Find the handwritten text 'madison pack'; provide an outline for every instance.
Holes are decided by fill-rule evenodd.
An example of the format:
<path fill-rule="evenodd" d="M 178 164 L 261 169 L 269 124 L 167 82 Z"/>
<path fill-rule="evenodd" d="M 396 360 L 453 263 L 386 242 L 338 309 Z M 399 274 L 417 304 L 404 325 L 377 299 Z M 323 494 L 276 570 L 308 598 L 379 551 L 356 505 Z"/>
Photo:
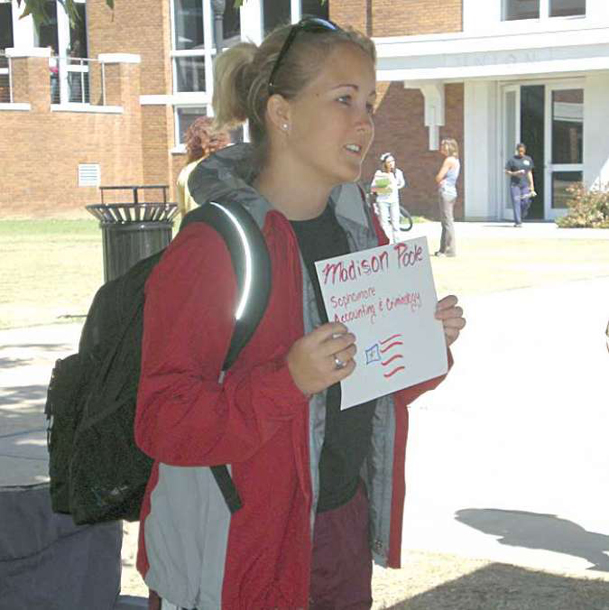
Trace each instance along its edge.
<path fill-rule="evenodd" d="M 386 272 L 395 265 L 399 268 L 412 267 L 423 260 L 423 248 L 419 245 L 411 245 L 407 243 L 396 243 L 391 251 L 386 250 L 380 253 L 370 253 L 347 263 L 341 262 L 329 262 L 324 265 L 322 271 L 323 285 L 345 283 L 365 277 Z"/>

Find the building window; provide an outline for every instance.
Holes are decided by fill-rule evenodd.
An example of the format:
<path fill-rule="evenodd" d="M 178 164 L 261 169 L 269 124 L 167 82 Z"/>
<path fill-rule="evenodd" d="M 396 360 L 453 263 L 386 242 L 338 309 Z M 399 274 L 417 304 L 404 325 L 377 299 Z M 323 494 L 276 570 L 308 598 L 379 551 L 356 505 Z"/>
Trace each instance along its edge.
<path fill-rule="evenodd" d="M 223 18 L 223 46 L 231 46 L 241 41 L 241 29 L 240 10 L 234 6 L 234 0 L 226 0 L 226 6 Z"/>
<path fill-rule="evenodd" d="M 77 14 L 77 18 L 74 22 L 70 24 L 69 40 L 70 40 L 68 52 L 68 56 L 75 58 L 87 58 L 88 52 L 86 18 L 86 4 L 84 2 L 73 5 Z"/>
<path fill-rule="evenodd" d="M 302 17 L 317 17 L 327 19 L 329 18 L 329 0 L 322 1 L 320 0 L 300 0 L 300 11 L 297 15 L 292 12 L 292 4 L 291 0 L 263 0 L 263 15 L 264 33 L 266 35 L 278 26 L 284 25 L 295 22 Z"/>
<path fill-rule="evenodd" d="M 175 72 L 175 84 L 177 92 L 201 92 L 206 90 L 205 67 L 205 55 L 199 55 L 197 56 L 182 56 L 174 58 Z"/>
<path fill-rule="evenodd" d="M 51 47 L 54 55 L 59 55 L 58 23 L 57 14 L 57 4 L 56 0 L 47 0 L 44 9 L 46 13 L 46 20 L 40 24 L 37 34 L 37 46 L 45 48 L 47 47 Z"/>
<path fill-rule="evenodd" d="M 11 3 L 6 3 L 0 2 L 0 51 L 14 46 L 12 22 L 12 7 Z"/>
<path fill-rule="evenodd" d="M 203 8 L 203 0 L 174 0 L 174 48 L 177 50 L 200 49 L 204 47 L 204 36 L 203 29 L 204 25 Z"/>
<path fill-rule="evenodd" d="M 287 24 L 291 22 L 291 4 L 290 0 L 263 0 L 263 20 L 265 37 L 270 32 L 279 26 Z"/>
<path fill-rule="evenodd" d="M 199 117 L 207 116 L 207 108 L 204 106 L 186 106 L 182 107 L 176 107 L 176 142 L 179 146 L 185 143 L 185 136 L 186 132 L 192 123 Z"/>
<path fill-rule="evenodd" d="M 569 188 L 582 181 L 583 177 L 583 171 L 560 171 L 552 173 L 552 208 L 557 209 L 564 209 L 568 208 L 568 202 L 572 196 L 569 190 Z"/>
<path fill-rule="evenodd" d="M 312 16 L 325 19 L 329 19 L 329 6 L 330 0 L 326 0 L 323 4 L 318 0 L 301 0 L 302 12 L 302 17 Z"/>
<path fill-rule="evenodd" d="M 540 15 L 540 0 L 505 0 L 504 9 L 504 20 L 508 21 L 530 19 L 538 19 Z"/>
<path fill-rule="evenodd" d="M 547 4 L 537 0 L 504 0 L 503 9 L 503 20 L 507 21 L 545 18 L 552 17 L 586 16 L 586 4 L 585 0 L 548 0 Z"/>
<path fill-rule="evenodd" d="M 550 17 L 580 16 L 584 16 L 586 13 L 586 0 L 550 0 Z"/>
<path fill-rule="evenodd" d="M 583 162 L 583 129 L 584 89 L 566 89 L 564 90 L 556 90 L 552 92 L 552 164 L 579 164 Z"/>
<path fill-rule="evenodd" d="M 174 91 L 179 92 L 206 92 L 206 69 L 204 21 L 205 17 L 203 4 L 204 0 L 174 0 L 174 29 L 173 33 L 174 45 L 173 61 L 174 69 Z"/>

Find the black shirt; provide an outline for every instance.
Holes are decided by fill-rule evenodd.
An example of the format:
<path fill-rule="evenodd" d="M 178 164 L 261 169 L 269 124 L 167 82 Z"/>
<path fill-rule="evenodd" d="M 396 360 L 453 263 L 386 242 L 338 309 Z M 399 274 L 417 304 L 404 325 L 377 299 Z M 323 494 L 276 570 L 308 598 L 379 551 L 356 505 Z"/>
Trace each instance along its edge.
<path fill-rule="evenodd" d="M 341 411 L 340 407 L 341 395 L 340 383 L 328 388 L 326 398 L 326 421 L 325 438 L 321 453 L 319 468 L 320 474 L 320 493 L 317 512 L 334 509 L 347 503 L 355 494 L 359 485 L 361 468 L 370 448 L 372 422 L 376 400 Z M 295 232 L 306 268 L 314 287 L 318 310 L 323 324 L 328 321 L 314 262 L 346 254 L 350 252 L 346 233 L 338 223 L 332 208 L 329 204 L 319 217 L 305 221 L 292 221 L 291 224 Z"/>
<path fill-rule="evenodd" d="M 510 176 L 510 184 L 525 187 L 530 186 L 528 176 L 528 172 L 534 170 L 534 164 L 532 158 L 526 155 L 521 156 L 515 155 L 510 159 L 509 159 L 506 165 L 506 170 L 511 171 L 525 170 L 525 173 L 516 175 Z"/>

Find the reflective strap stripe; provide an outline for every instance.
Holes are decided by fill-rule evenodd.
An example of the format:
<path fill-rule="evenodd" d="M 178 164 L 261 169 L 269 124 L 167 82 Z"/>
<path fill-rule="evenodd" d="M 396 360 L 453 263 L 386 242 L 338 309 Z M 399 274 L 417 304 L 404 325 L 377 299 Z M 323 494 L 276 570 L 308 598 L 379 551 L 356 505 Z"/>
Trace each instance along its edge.
<path fill-rule="evenodd" d="M 245 277 L 245 283 L 243 293 L 235 314 L 236 321 L 242 317 L 251 294 L 252 280 L 252 268 L 253 270 L 251 250 L 245 232 L 234 214 L 224 207 L 214 202 L 209 202 L 210 204 L 215 206 L 224 212 L 234 225 L 242 241 L 245 257 L 246 264 Z"/>

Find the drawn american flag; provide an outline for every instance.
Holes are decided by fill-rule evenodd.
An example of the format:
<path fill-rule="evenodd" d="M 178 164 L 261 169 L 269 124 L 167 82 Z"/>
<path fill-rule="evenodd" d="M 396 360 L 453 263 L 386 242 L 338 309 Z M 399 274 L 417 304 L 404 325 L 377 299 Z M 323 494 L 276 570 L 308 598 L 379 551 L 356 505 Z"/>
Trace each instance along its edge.
<path fill-rule="evenodd" d="M 405 369 L 403 362 L 404 357 L 399 348 L 403 345 L 402 334 L 395 334 L 387 338 L 378 342 L 366 350 L 366 365 L 379 362 L 383 368 L 383 376 L 387 379 Z"/>

